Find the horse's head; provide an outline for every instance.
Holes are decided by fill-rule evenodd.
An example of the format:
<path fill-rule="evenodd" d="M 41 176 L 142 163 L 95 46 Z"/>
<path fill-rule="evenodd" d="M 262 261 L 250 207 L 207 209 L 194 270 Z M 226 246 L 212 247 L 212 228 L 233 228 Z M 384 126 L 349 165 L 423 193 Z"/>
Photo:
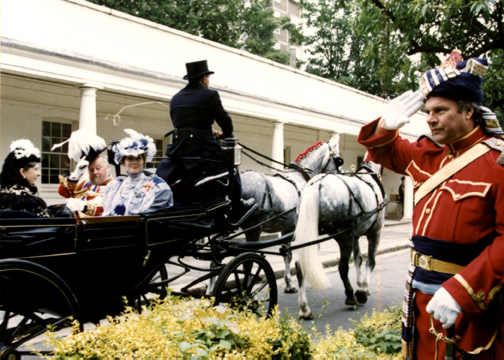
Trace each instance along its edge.
<path fill-rule="evenodd" d="M 310 176 L 313 176 L 320 173 L 330 173 L 339 171 L 339 167 L 343 164 L 343 160 L 339 155 L 339 134 L 334 134 L 327 143 L 320 141 L 309 147 L 302 153 L 298 155 L 295 161 L 298 166 L 307 170 Z"/>
<path fill-rule="evenodd" d="M 329 151 L 329 159 L 327 160 L 325 165 L 321 172 L 326 173 L 330 173 L 341 172 L 341 167 L 344 163 L 343 159 L 340 155 L 339 146 L 340 134 L 334 134 L 331 138 L 328 143 Z"/>

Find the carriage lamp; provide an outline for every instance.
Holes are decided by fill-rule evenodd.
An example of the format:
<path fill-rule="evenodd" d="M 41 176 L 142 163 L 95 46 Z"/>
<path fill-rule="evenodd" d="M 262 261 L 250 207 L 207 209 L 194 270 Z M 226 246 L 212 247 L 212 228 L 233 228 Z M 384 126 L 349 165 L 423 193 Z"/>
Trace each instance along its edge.
<path fill-rule="evenodd" d="M 242 147 L 238 144 L 236 139 L 234 138 L 226 138 L 222 140 L 222 146 L 221 146 L 224 153 L 224 155 L 228 164 L 232 164 L 234 166 L 239 166 L 241 163 L 241 151 Z"/>

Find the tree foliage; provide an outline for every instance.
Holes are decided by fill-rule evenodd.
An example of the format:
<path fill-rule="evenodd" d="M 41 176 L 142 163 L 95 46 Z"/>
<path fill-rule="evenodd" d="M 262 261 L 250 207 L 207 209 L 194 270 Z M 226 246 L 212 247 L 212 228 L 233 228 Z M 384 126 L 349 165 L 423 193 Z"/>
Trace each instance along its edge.
<path fill-rule="evenodd" d="M 307 38 L 307 43 L 313 45 L 306 66 L 308 71 L 383 97 L 393 97 L 407 89 L 418 87 L 417 78 L 424 70 L 435 66 L 455 48 L 461 50 L 464 58 L 487 56 L 492 63 L 484 82 L 485 104 L 497 111 L 501 116 L 504 109 L 504 99 L 502 87 L 504 75 L 504 62 L 502 58 L 504 50 L 504 38 L 503 5 L 501 0 L 355 0 L 351 1 L 301 0 L 303 15 L 314 32 Z"/>
<path fill-rule="evenodd" d="M 289 60 L 288 54 L 274 49 L 275 42 L 274 31 L 279 28 L 287 30 L 293 35 L 293 39 L 303 39 L 300 30 L 290 22 L 288 18 L 279 18 L 275 17 L 272 9 L 268 7 L 269 0 L 252 0 L 248 1 L 240 0 L 89 0 L 94 3 L 105 6 L 140 17 L 198 36 L 236 48 L 245 50 L 258 55 L 267 57 L 287 64 Z"/>

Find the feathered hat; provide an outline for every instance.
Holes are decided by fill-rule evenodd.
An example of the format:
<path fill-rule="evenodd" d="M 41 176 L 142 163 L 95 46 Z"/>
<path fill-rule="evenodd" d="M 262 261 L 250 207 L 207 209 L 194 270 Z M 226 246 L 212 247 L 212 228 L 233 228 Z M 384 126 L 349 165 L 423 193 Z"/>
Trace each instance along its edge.
<path fill-rule="evenodd" d="M 51 148 L 51 151 L 60 147 L 68 142 L 68 150 L 67 154 L 69 158 L 77 162 L 83 158 L 90 162 L 94 161 L 107 147 L 106 143 L 104 139 L 83 129 L 75 130 L 71 135 L 70 138 L 63 142 L 55 145 Z"/>
<path fill-rule="evenodd" d="M 13 141 L 10 145 L 10 155 L 15 161 L 17 167 L 20 168 L 31 162 L 40 162 L 40 150 L 34 146 L 30 140 L 26 139 L 20 139 Z"/>
<path fill-rule="evenodd" d="M 143 154 L 147 155 L 146 156 L 146 161 L 150 162 L 156 153 L 156 147 L 153 140 L 150 136 L 144 135 L 132 129 L 124 129 L 124 132 L 130 136 L 121 139 L 118 143 L 114 145 L 112 149 L 115 153 L 114 157 L 114 161 L 119 165 L 123 157 L 129 156 L 133 156 L 137 157 Z"/>
<path fill-rule="evenodd" d="M 420 89 L 425 97 L 441 97 L 450 99 L 456 101 L 460 100 L 472 102 L 481 110 L 484 125 L 486 130 L 491 134 L 500 135 L 504 134 L 500 126 L 496 116 L 490 109 L 482 105 L 483 95 L 481 86 L 483 81 L 482 78 L 488 69 L 488 62 L 486 58 L 474 58 L 464 61 L 459 50 L 453 50 L 446 60 L 437 68 L 426 71 L 420 78 Z"/>
<path fill-rule="evenodd" d="M 0 176 L 0 186 L 7 186 L 18 184 L 29 187 L 34 194 L 36 191 L 36 187 L 32 187 L 26 180 L 21 177 L 19 170 L 20 169 L 31 163 L 39 163 L 41 159 L 39 149 L 35 147 L 31 141 L 27 139 L 14 140 L 10 145 L 10 151 L 5 159 Z"/>

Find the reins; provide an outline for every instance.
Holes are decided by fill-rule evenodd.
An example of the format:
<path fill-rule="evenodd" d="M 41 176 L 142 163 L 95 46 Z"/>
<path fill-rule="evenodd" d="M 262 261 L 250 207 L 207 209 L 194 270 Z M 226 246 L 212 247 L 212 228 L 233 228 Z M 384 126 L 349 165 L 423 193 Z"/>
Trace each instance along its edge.
<path fill-rule="evenodd" d="M 300 172 L 307 181 L 310 177 L 311 169 L 302 167 L 294 163 L 288 164 L 278 161 L 267 156 L 241 143 L 237 143 L 243 148 L 247 150 L 260 157 L 277 164 L 282 165 L 283 169 L 280 169 L 276 168 L 257 159 L 253 156 L 245 151 L 241 150 L 243 154 L 258 164 L 262 166 L 276 171 L 277 172 L 289 172 L 284 169 L 296 170 L 296 171 Z"/>

